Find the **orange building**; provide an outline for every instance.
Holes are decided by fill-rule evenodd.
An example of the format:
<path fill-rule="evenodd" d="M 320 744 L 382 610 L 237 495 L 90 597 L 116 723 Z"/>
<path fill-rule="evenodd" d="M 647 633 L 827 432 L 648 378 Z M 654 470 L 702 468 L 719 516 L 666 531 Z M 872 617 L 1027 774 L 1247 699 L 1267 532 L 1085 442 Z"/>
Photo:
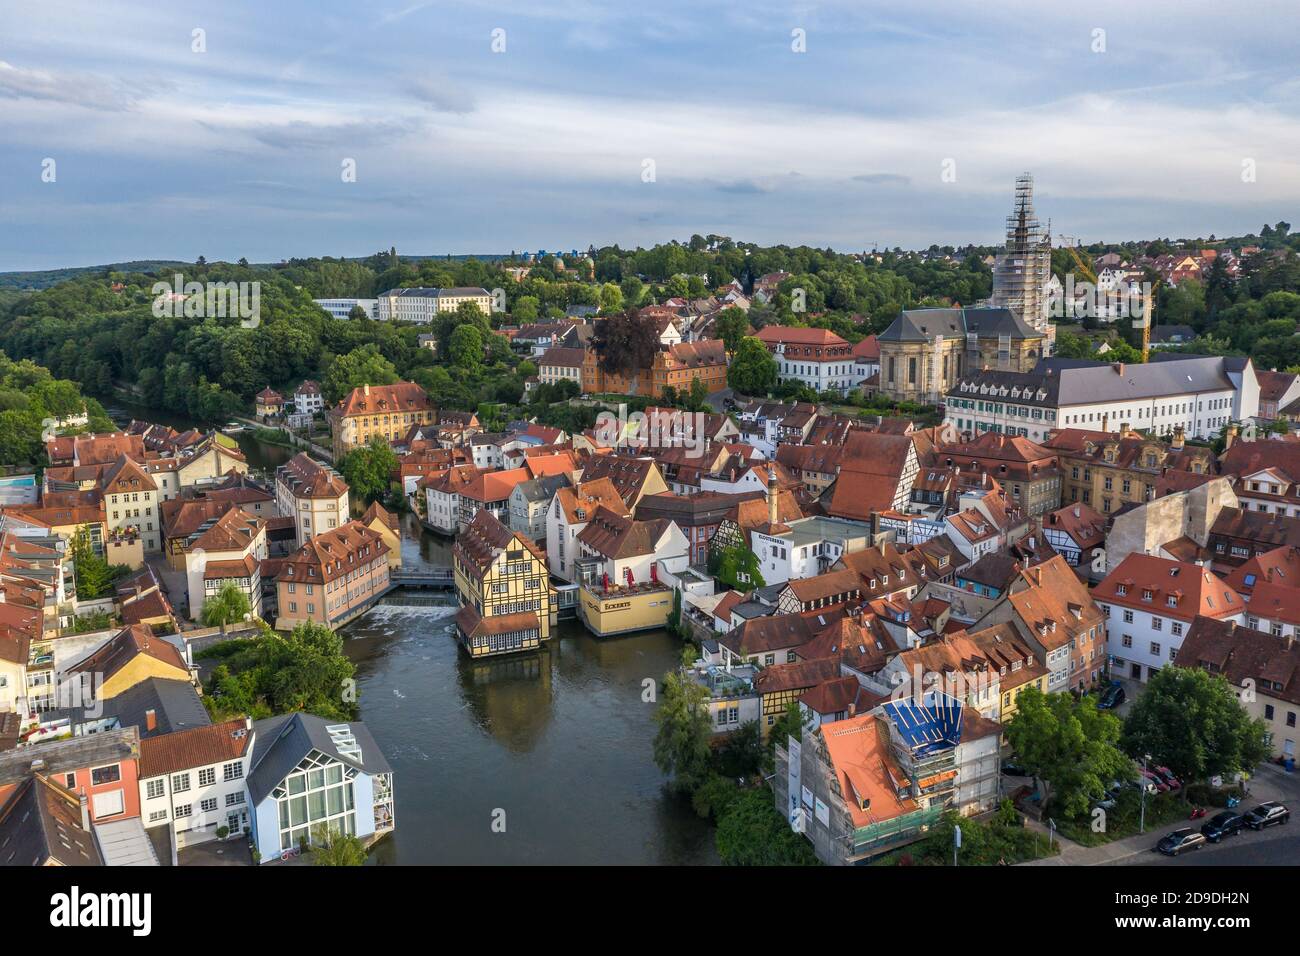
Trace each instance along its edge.
<path fill-rule="evenodd" d="M 671 387 L 680 392 L 688 390 L 693 380 L 699 378 L 703 380 L 710 395 L 727 387 L 727 358 L 722 340 L 703 340 L 692 343 L 682 343 L 663 347 L 656 353 L 651 367 L 637 370 L 634 375 L 608 373 L 601 368 L 596 350 L 588 348 L 583 359 L 582 392 L 639 395 L 661 398 L 666 388 Z"/>

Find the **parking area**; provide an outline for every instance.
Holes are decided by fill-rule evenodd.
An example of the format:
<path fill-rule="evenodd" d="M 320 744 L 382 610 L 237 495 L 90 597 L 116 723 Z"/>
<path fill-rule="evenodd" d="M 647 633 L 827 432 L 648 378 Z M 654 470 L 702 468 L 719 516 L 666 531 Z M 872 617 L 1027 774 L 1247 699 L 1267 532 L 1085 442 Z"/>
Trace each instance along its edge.
<path fill-rule="evenodd" d="M 225 841 L 213 840 L 183 848 L 178 851 L 178 863 L 182 866 L 253 866 L 253 861 L 248 843 L 245 839 L 233 840 Z"/>

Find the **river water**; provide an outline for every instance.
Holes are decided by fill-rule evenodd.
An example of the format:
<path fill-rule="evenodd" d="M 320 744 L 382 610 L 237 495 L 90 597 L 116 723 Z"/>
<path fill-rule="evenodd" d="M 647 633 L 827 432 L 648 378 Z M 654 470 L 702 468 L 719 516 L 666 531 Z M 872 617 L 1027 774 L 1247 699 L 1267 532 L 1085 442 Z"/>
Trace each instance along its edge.
<path fill-rule="evenodd" d="M 687 802 L 664 794 L 664 778 L 652 760 L 654 704 L 641 701 L 644 679 L 660 680 L 679 661 L 680 643 L 663 630 L 609 639 L 597 639 L 576 622 L 562 622 L 554 639 L 540 652 L 488 661 L 469 661 L 448 631 L 456 607 L 447 591 L 398 592 L 344 629 L 345 651 L 356 665 L 361 715 L 394 770 L 397 827 L 370 855 L 371 864 L 717 864 L 712 826 L 695 815 Z M 451 540 L 424 531 L 412 515 L 403 516 L 403 564 L 449 567 Z M 261 444 L 248 431 L 237 436 L 253 471 L 272 470 L 291 455 L 287 449 Z M 186 428 L 188 419 L 116 401 L 110 413 Z"/>

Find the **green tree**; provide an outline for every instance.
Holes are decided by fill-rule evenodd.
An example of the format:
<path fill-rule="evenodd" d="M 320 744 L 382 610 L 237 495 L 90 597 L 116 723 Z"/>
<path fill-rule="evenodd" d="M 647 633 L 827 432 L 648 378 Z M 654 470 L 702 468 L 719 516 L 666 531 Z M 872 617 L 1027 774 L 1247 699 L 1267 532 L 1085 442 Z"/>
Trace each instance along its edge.
<path fill-rule="evenodd" d="M 732 353 L 736 352 L 739 347 L 749 328 L 749 322 L 745 311 L 735 306 L 729 306 L 720 312 L 715 321 L 715 330 L 717 337 L 721 339 L 727 352 Z"/>
<path fill-rule="evenodd" d="M 449 344 L 449 357 L 456 366 L 468 370 L 478 369 L 482 363 L 484 352 L 484 347 L 482 335 L 478 328 L 473 325 L 460 325 L 452 332 Z"/>
<path fill-rule="evenodd" d="M 724 864 L 732 866 L 810 866 L 819 864 L 808 840 L 791 830 L 788 822 L 776 808 L 772 791 L 764 787 L 745 791 L 728 803 L 719 818 L 715 840 L 719 854 Z"/>
<path fill-rule="evenodd" d="M 226 581 L 215 595 L 205 600 L 200 615 L 201 623 L 207 627 L 222 627 L 243 621 L 252 613 L 251 604 L 247 594 L 232 581 Z"/>
<path fill-rule="evenodd" d="M 664 675 L 660 704 L 654 715 L 657 730 L 653 745 L 654 760 L 663 773 L 672 776 L 672 788 L 681 793 L 691 793 L 706 780 L 709 770 L 711 729 L 708 704 L 710 697 L 708 689 L 691 680 L 680 670 Z"/>
<path fill-rule="evenodd" d="M 380 353 L 377 346 L 372 343 L 357 347 L 345 354 L 336 357 L 325 372 L 322 382 L 325 398 L 330 402 L 337 402 L 356 388 L 366 385 L 386 385 L 399 381 L 395 366 Z"/>
<path fill-rule="evenodd" d="M 357 712 L 353 665 L 343 653 L 343 639 L 324 625 L 308 622 L 297 625 L 289 634 L 280 634 L 263 624 L 258 638 L 227 641 L 206 648 L 199 656 L 221 659 L 221 663 L 212 671 L 204 701 L 215 718 L 247 713 L 257 718 L 302 710 L 330 720 L 354 720 Z"/>
<path fill-rule="evenodd" d="M 323 825 L 318 825 L 313 832 L 314 846 L 311 856 L 312 863 L 319 866 L 363 866 L 367 855 L 366 848 L 362 841 L 354 835 L 343 833 L 332 833 Z"/>
<path fill-rule="evenodd" d="M 601 286 L 599 297 L 599 310 L 605 314 L 613 314 L 623 309 L 623 293 L 621 288 L 613 282 L 608 282 Z"/>
<path fill-rule="evenodd" d="M 89 526 L 80 525 L 74 533 L 70 541 L 70 552 L 73 562 L 76 584 L 76 595 L 79 600 L 93 600 L 110 594 L 116 582 L 130 571 L 125 565 L 111 565 L 101 556 L 95 553 L 91 539 Z"/>
<path fill-rule="evenodd" d="M 1199 781 L 1215 775 L 1229 775 L 1250 770 L 1267 757 L 1264 721 L 1251 718 L 1238 701 L 1234 690 L 1224 677 L 1195 667 L 1162 667 L 1151 679 L 1132 707 L 1123 725 L 1122 745 L 1134 759 L 1149 754 L 1183 781 Z"/>
<path fill-rule="evenodd" d="M 512 310 L 512 317 L 517 323 L 522 324 L 537 322 L 540 310 L 540 303 L 538 297 L 531 295 L 525 295 L 516 299 Z"/>
<path fill-rule="evenodd" d="M 1078 699 L 1067 693 L 1044 693 L 1030 686 L 1017 697 L 1016 712 L 1006 726 L 1007 739 L 1019 761 L 1038 781 L 1045 781 L 1044 792 L 1061 814 L 1070 817 L 1085 814 L 1091 800 L 1102 795 L 1111 781 L 1132 779 L 1135 770 L 1132 760 L 1119 749 L 1120 722 L 1113 714 L 1097 708 L 1095 699 L 1089 695 Z"/>
<path fill-rule="evenodd" d="M 728 370 L 728 384 L 739 393 L 752 396 L 763 396 L 776 386 L 778 375 L 778 364 L 760 340 L 751 336 L 743 337 L 734 354 Z"/>
<path fill-rule="evenodd" d="M 381 436 L 376 435 L 371 438 L 368 444 L 352 449 L 338 463 L 339 472 L 347 483 L 351 495 L 368 504 L 383 498 L 389 489 L 399 464 L 397 456 L 388 442 Z"/>

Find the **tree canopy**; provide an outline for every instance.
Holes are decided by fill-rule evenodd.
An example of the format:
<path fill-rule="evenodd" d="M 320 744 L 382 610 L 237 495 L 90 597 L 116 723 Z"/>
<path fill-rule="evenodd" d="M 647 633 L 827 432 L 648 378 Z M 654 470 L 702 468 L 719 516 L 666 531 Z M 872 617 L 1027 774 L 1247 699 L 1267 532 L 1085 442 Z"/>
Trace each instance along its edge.
<path fill-rule="evenodd" d="M 1181 781 L 1199 781 L 1215 775 L 1228 775 L 1252 769 L 1267 756 L 1264 721 L 1250 718 L 1239 702 L 1233 689 L 1222 675 L 1211 674 L 1199 668 L 1169 666 L 1158 670 L 1131 708 L 1123 726 L 1122 746 L 1136 759 L 1151 753 L 1157 764 L 1168 767 Z"/>

